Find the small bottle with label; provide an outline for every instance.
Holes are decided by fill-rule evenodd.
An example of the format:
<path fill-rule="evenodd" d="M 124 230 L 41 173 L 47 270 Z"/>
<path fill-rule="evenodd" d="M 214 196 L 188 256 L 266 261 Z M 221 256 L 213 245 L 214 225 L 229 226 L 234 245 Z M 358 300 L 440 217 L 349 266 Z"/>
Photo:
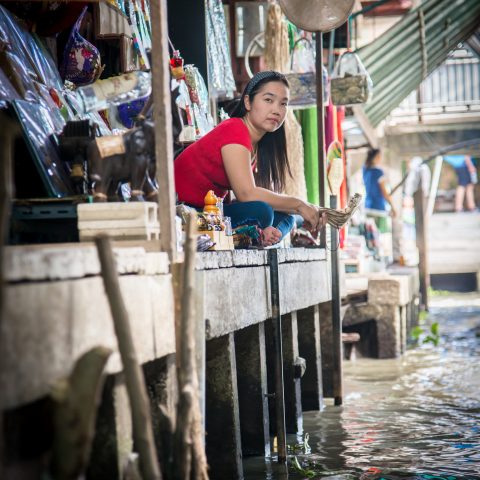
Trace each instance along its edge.
<path fill-rule="evenodd" d="M 78 112 L 82 114 L 105 109 L 112 105 L 118 105 L 150 95 L 152 89 L 151 80 L 151 73 L 142 71 L 136 71 L 102 80 L 98 80 L 90 85 L 78 88 L 77 93 L 80 98 L 83 111 Z"/>

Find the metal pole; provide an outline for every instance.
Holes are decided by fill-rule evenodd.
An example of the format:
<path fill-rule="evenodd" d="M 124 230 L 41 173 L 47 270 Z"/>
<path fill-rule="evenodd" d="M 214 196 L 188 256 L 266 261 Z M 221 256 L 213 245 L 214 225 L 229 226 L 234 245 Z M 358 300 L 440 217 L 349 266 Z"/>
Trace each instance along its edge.
<path fill-rule="evenodd" d="M 332 287 L 332 330 L 333 352 L 333 383 L 334 405 L 342 405 L 343 401 L 343 383 L 342 364 L 343 360 L 342 345 L 342 336 L 341 317 L 340 306 L 341 308 L 340 295 L 339 268 L 338 248 L 339 232 L 336 228 L 331 227 L 331 265 Z M 336 195 L 330 195 L 330 205 L 333 209 L 337 208 L 338 199 Z"/>
<path fill-rule="evenodd" d="M 319 206 L 326 206 L 326 179 L 325 156 L 325 127 L 323 93 L 324 88 L 322 71 L 323 63 L 323 36 L 322 32 L 316 32 L 315 36 L 316 42 L 316 86 L 317 108 L 317 126 L 318 148 L 318 170 L 319 192 Z M 320 247 L 325 248 L 326 244 L 326 234 L 325 229 L 322 228 L 320 240 Z"/>
<path fill-rule="evenodd" d="M 285 414 L 284 391 L 283 362 L 282 339 L 282 321 L 280 313 L 279 280 L 278 282 L 278 249 L 271 249 L 268 253 L 268 257 L 270 272 L 271 303 L 272 307 L 272 317 L 274 333 L 275 359 L 275 395 L 277 439 L 278 463 L 285 463 L 287 459 Z"/>

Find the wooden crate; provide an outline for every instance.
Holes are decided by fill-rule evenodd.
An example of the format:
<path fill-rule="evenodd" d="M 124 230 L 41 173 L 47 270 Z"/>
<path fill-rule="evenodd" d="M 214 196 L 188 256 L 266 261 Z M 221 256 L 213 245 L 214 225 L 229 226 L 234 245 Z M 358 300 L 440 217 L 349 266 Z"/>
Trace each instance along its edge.
<path fill-rule="evenodd" d="M 95 236 L 102 233 L 107 234 L 115 239 L 134 240 L 149 240 L 158 239 L 160 234 L 160 227 L 157 214 L 158 210 L 157 203 L 153 202 L 107 202 L 105 203 L 81 204 L 77 208 L 78 216 L 78 228 L 80 241 L 89 241 L 93 240 Z"/>
<path fill-rule="evenodd" d="M 227 250 L 234 250 L 233 236 L 227 236 L 224 231 L 207 231 L 205 232 L 200 232 L 203 234 L 208 234 L 215 243 L 215 245 L 208 250 L 214 251 Z"/>

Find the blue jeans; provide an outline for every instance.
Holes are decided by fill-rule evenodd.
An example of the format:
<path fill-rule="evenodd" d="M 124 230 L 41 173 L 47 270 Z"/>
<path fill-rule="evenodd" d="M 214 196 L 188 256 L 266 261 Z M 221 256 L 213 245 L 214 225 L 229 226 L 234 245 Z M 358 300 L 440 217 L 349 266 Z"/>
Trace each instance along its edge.
<path fill-rule="evenodd" d="M 270 205 L 264 202 L 258 201 L 253 201 L 249 202 L 235 202 L 228 204 L 224 204 L 224 215 L 230 217 L 233 228 L 242 225 L 256 225 L 262 229 L 272 226 L 278 229 L 282 233 L 282 238 L 290 232 L 297 222 L 296 216 L 280 212 L 274 211 Z"/>

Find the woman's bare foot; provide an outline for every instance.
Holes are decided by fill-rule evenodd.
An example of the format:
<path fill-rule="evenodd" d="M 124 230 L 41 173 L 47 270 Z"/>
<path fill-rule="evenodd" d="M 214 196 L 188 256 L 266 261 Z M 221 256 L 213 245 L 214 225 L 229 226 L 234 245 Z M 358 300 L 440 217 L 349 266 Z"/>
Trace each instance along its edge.
<path fill-rule="evenodd" d="M 281 232 L 276 228 L 272 226 L 270 226 L 263 229 L 261 237 L 261 243 L 264 247 L 273 245 L 277 243 L 281 240 L 282 236 Z"/>

